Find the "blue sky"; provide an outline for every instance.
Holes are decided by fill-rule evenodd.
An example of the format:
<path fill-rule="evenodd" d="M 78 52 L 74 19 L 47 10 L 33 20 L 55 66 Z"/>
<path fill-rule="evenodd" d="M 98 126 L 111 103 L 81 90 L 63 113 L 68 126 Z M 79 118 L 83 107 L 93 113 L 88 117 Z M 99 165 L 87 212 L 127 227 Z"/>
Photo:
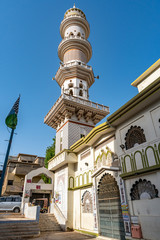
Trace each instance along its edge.
<path fill-rule="evenodd" d="M 52 139 L 55 135 L 55 131 L 43 123 L 44 117 L 56 101 L 60 95 L 60 88 L 56 82 L 52 80 L 59 66 L 59 60 L 57 54 L 57 49 L 61 39 L 59 31 L 60 24 L 66 10 L 72 7 L 74 2 L 78 8 L 84 11 L 90 24 L 90 33 L 89 40 L 92 46 L 93 54 L 92 58 L 88 64 L 92 66 L 95 74 L 101 76 L 90 89 L 90 100 L 109 106 L 111 114 L 127 101 L 138 93 L 137 89 L 130 85 L 132 82 L 160 57 L 160 29 L 159 25 L 160 21 L 160 0 L 149 0 L 116 0 L 112 1 L 106 0 L 78 0 L 74 1 L 68 0 L 0 0 L 0 27 L 1 31 L 0 44 L 0 149 L 0 162 L 3 162 L 8 143 L 9 133 L 5 125 L 5 118 L 11 109 L 19 94 L 21 94 L 21 99 L 18 117 L 18 124 L 16 129 L 11 150 L 10 155 L 16 155 L 20 153 L 35 154 L 39 156 L 45 156 L 46 147 L 52 143 Z"/>

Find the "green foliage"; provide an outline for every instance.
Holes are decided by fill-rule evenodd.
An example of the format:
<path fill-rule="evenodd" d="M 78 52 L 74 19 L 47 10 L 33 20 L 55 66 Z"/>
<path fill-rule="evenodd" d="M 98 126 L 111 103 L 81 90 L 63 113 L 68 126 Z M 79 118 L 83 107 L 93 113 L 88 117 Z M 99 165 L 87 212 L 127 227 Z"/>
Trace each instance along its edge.
<path fill-rule="evenodd" d="M 45 166 L 48 170 L 48 161 L 55 156 L 55 136 L 53 139 L 53 144 L 51 146 L 47 147 L 46 151 L 45 160 Z M 45 183 L 51 183 L 51 180 L 44 175 L 43 174 L 42 178 Z"/>
<path fill-rule="evenodd" d="M 51 146 L 47 147 L 46 151 L 45 160 L 45 167 L 48 168 L 48 161 L 55 156 L 55 136 L 53 139 L 53 144 Z"/>

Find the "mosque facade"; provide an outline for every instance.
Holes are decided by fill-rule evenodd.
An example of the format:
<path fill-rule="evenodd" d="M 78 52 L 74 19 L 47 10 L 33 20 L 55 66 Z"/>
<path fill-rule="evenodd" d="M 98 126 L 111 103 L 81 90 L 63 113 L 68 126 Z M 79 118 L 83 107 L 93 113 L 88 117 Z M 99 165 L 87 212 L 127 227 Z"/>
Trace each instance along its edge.
<path fill-rule="evenodd" d="M 160 59 L 131 84 L 138 89 L 139 93 L 119 109 L 108 117 L 105 122 L 97 126 L 94 126 L 109 114 L 109 107 L 89 101 L 89 89 L 94 82 L 95 78 L 92 67 L 87 65 L 92 55 L 92 47 L 88 40 L 90 31 L 90 27 L 85 15 L 82 11 L 74 6 L 66 12 L 60 26 L 60 32 L 62 40 L 58 48 L 58 55 L 60 59 L 60 66 L 55 76 L 55 78 L 61 89 L 61 95 L 45 117 L 44 122 L 49 126 L 56 129 L 56 155 L 49 161 L 48 169 L 54 173 L 54 206 L 53 211 L 58 221 L 65 230 L 70 229 L 75 229 L 79 231 L 87 232 L 105 237 L 109 239 L 125 239 L 126 236 L 134 238 L 142 238 L 146 239 L 159 240 L 160 211 L 159 208 L 160 200 L 159 196 L 160 188 L 160 80 Z"/>

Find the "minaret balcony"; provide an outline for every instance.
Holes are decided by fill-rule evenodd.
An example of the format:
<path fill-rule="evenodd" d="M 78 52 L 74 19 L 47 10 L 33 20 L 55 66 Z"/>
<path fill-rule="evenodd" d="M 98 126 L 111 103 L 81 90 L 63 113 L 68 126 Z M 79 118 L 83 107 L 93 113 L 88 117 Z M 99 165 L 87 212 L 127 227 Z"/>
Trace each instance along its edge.
<path fill-rule="evenodd" d="M 85 31 L 86 38 L 88 38 L 90 33 L 90 29 L 88 21 L 84 18 L 80 17 L 82 16 L 75 15 L 77 16 L 73 15 L 71 15 L 63 19 L 62 23 L 61 21 L 60 29 L 60 33 L 62 38 L 64 38 L 64 36 L 66 29 L 70 27 L 71 26 L 75 25 L 75 26 L 77 25 L 83 28 Z"/>
<path fill-rule="evenodd" d="M 93 126 L 100 121 L 108 114 L 109 114 L 109 107 L 80 98 L 66 94 L 62 94 L 59 98 L 45 117 L 44 122 L 44 123 L 53 128 L 57 129 L 60 125 L 60 120 L 63 119 L 69 118 L 69 119 L 73 116 L 71 115 L 76 115 L 78 121 L 83 117 L 87 123 L 90 118 L 92 120 L 93 124 Z"/>
<path fill-rule="evenodd" d="M 81 61 L 75 60 L 76 61 L 72 61 L 65 64 L 61 64 L 55 76 L 55 80 L 56 80 L 60 87 L 62 86 L 65 80 L 71 78 L 76 77 L 83 80 L 87 81 L 88 85 L 88 87 L 92 87 L 91 86 L 94 82 L 95 81 L 92 67 L 87 65 Z"/>
<path fill-rule="evenodd" d="M 87 63 L 90 59 L 92 55 L 92 48 L 88 40 L 87 40 L 80 36 L 78 36 L 72 35 L 74 36 L 70 36 L 63 39 L 59 45 L 58 50 L 58 55 L 61 61 L 63 61 L 63 59 L 65 52 L 69 51 L 67 50 L 77 49 L 81 51 L 86 55 L 87 61 Z"/>

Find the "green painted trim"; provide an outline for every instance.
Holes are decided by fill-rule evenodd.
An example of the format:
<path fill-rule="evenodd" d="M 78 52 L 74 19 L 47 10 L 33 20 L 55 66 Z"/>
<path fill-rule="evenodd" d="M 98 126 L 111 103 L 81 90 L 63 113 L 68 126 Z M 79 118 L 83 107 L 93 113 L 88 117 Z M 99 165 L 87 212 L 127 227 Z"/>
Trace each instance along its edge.
<path fill-rule="evenodd" d="M 122 169 L 122 173 L 124 173 L 125 172 L 124 167 L 124 159 L 125 158 L 121 157 L 121 161 Z"/>
<path fill-rule="evenodd" d="M 154 93 L 160 89 L 160 78 L 157 79 L 157 80 L 152 83 L 147 87 L 130 100 L 115 112 L 107 118 L 107 121 L 111 124 L 116 121 L 116 120 L 120 118 L 132 109 L 149 97 Z"/>
<path fill-rule="evenodd" d="M 145 168 L 145 164 L 142 153 L 140 150 L 137 150 L 134 154 L 134 158 L 136 162 L 136 154 L 139 153 L 141 157 L 142 164 L 143 168 Z"/>
<path fill-rule="evenodd" d="M 88 177 L 86 172 L 83 173 L 83 184 L 85 184 L 84 181 L 85 183 L 84 179 L 85 181 L 85 177 L 84 176 L 86 176 L 86 184 L 88 183 Z"/>
<path fill-rule="evenodd" d="M 155 143 L 154 145 L 156 157 L 156 163 L 159 164 L 160 164 L 160 159 L 158 151 L 157 146 Z"/>
<path fill-rule="evenodd" d="M 68 188 L 68 190 L 77 190 L 83 188 L 89 187 L 93 185 L 93 183 L 89 183 L 89 184 L 82 185 L 74 188 Z"/>
<path fill-rule="evenodd" d="M 73 151 L 83 144 L 87 144 L 94 136 L 103 131 L 110 128 L 109 123 L 108 125 L 105 121 L 105 123 L 103 123 L 98 126 L 93 128 L 87 136 L 82 138 L 75 143 L 69 148 Z"/>
<path fill-rule="evenodd" d="M 158 146 L 159 153 L 160 155 L 160 142 Z"/>
<path fill-rule="evenodd" d="M 90 232 L 82 230 L 76 229 L 74 229 L 75 231 L 89 235 L 98 237 L 100 235 L 98 233 Z"/>
<path fill-rule="evenodd" d="M 102 161 L 103 157 L 104 154 L 107 160 L 108 153 L 109 154 L 110 152 L 112 158 L 114 153 L 107 148 L 109 147 L 106 147 L 107 151 L 108 152 L 102 152 L 100 155 L 100 152 L 96 159 L 94 163 L 98 164 L 97 163 L 100 158 L 100 163 Z"/>
<path fill-rule="evenodd" d="M 75 185 L 73 186 L 77 186 L 77 178 L 78 180 L 78 187 L 79 185 L 79 176 L 76 176 L 75 179 Z"/>
<path fill-rule="evenodd" d="M 131 158 L 133 163 L 133 168 L 135 172 L 137 169 L 136 161 L 133 155 L 134 154 L 131 154 Z"/>
<path fill-rule="evenodd" d="M 126 179 L 129 177 L 139 175 L 143 173 L 152 172 L 150 171 L 159 170 L 160 168 L 160 164 L 158 165 L 156 165 L 146 168 L 131 172 L 125 173 L 120 175 L 121 178 Z"/>
<path fill-rule="evenodd" d="M 124 168 L 125 172 L 127 172 L 126 163 L 125 158 L 124 160 Z"/>
<path fill-rule="evenodd" d="M 90 140 L 94 138 L 97 134 L 111 128 L 111 124 L 121 117 L 134 108 L 140 103 L 142 102 L 160 89 L 160 78 L 157 79 L 157 80 L 152 83 L 142 91 L 139 93 L 129 101 L 116 111 L 107 118 L 107 122 L 104 123 L 92 129 L 91 131 L 86 137 L 82 138 L 72 145 L 70 148 L 73 152 L 75 150 L 82 145 L 85 144 L 89 143 Z M 159 153 L 160 151 L 160 146 L 159 148 Z"/>
<path fill-rule="evenodd" d="M 149 166 L 148 159 L 146 158 L 144 149 L 142 149 L 142 154 L 145 165 L 145 168 L 148 168 Z"/>
<path fill-rule="evenodd" d="M 152 149 L 154 154 L 155 159 L 155 163 L 157 163 L 156 156 L 153 146 L 148 146 L 147 148 L 146 146 L 145 152 L 145 156 L 148 163 L 148 167 L 149 165 L 148 156 L 147 155 L 147 151 L 148 149 Z"/>

